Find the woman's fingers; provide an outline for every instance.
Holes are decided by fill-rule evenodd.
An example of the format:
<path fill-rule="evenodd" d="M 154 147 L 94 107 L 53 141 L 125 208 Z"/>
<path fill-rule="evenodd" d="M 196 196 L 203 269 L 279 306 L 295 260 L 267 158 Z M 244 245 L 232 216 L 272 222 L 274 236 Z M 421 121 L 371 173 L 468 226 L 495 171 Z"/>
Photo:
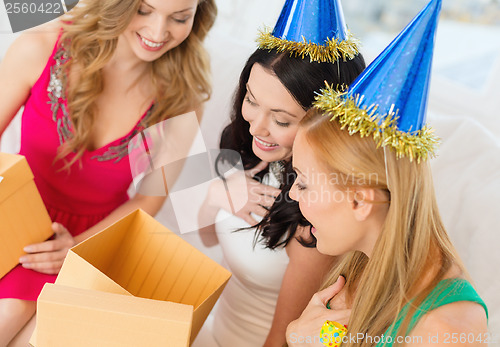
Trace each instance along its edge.
<path fill-rule="evenodd" d="M 253 207 L 251 212 L 259 216 L 263 217 L 267 214 L 268 210 L 265 208 L 259 205 L 257 205 Z"/>
<path fill-rule="evenodd" d="M 24 268 L 33 270 L 42 273 L 52 275 L 58 274 L 59 271 L 62 266 L 63 262 L 63 260 L 60 261 L 55 262 L 49 261 L 51 262 L 28 263 L 22 265 Z"/>
<path fill-rule="evenodd" d="M 300 346 L 307 342 L 308 338 L 311 341 L 315 341 L 320 335 L 321 330 L 326 321 L 331 321 L 337 322 L 343 325 L 348 325 L 351 309 L 335 310 L 330 310 L 320 306 L 316 306 L 312 307 L 308 306 L 297 320 L 293 321 L 288 325 L 286 333 L 288 346 Z M 312 346 L 322 346 L 322 344 L 318 342 Z"/>
<path fill-rule="evenodd" d="M 58 272 L 64 261 L 67 251 L 65 250 L 54 252 L 47 252 L 35 254 L 27 255 L 24 256 L 20 259 L 22 260 L 21 265 L 25 268 L 49 274 L 53 274 Z"/>
<path fill-rule="evenodd" d="M 52 228 L 55 234 L 55 238 L 41 243 L 26 246 L 24 249 L 28 254 L 22 256 L 19 260 L 23 267 L 47 274 L 57 274 L 62 265 L 63 262 L 68 251 L 75 243 L 74 239 L 67 229 L 62 225 L 58 223 L 53 223 Z"/>
<path fill-rule="evenodd" d="M 264 161 L 262 161 L 259 163 L 254 167 L 250 169 L 245 171 L 248 177 L 253 177 L 257 174 L 263 170 L 267 167 L 269 163 Z"/>
<path fill-rule="evenodd" d="M 29 263 L 44 262 L 53 261 L 57 261 L 65 258 L 66 250 L 58 250 L 60 251 L 44 252 L 24 255 L 19 259 L 21 264 Z"/>
<path fill-rule="evenodd" d="M 259 223 L 252 214 L 263 217 L 267 214 L 267 210 L 274 204 L 276 198 L 281 193 L 280 189 L 262 183 L 250 178 L 267 167 L 268 163 L 262 161 L 251 169 L 245 171 L 246 177 L 246 186 L 239 180 L 232 175 L 226 178 L 225 184 L 212 184 L 210 187 L 211 190 L 209 194 L 213 196 L 217 193 L 217 197 L 211 198 L 210 205 L 219 207 L 241 218 L 251 225 Z M 228 204 L 226 197 L 229 192 L 231 203 Z M 225 195 L 221 194 L 222 190 L 226 190 Z"/>
<path fill-rule="evenodd" d="M 62 224 L 56 222 L 52 223 L 52 229 L 56 235 L 62 236 L 68 234 L 70 234 L 68 230 L 62 225 Z"/>
<path fill-rule="evenodd" d="M 50 240 L 41 243 L 33 244 L 24 247 L 24 251 L 27 253 L 51 252 L 57 250 L 57 247 L 59 243 L 59 241 L 55 240 Z"/>
<path fill-rule="evenodd" d="M 351 309 L 345 309 L 343 310 L 329 310 L 331 314 L 325 314 L 323 318 L 325 323 L 328 320 L 337 322 L 343 325 L 347 325 L 350 317 L 351 311 Z"/>
<path fill-rule="evenodd" d="M 52 223 L 52 229 L 55 235 L 55 239 L 46 241 L 40 243 L 28 245 L 29 246 L 24 247 L 24 251 L 28 253 L 53 252 L 69 246 L 71 247 L 74 243 L 72 236 L 69 232 L 62 224 L 58 223 Z"/>
<path fill-rule="evenodd" d="M 344 325 L 348 325 L 351 309 L 343 308 L 334 310 L 326 308 L 326 305 L 330 299 L 339 294 L 345 285 L 345 278 L 340 276 L 334 284 L 315 294 L 314 295 L 300 317 L 296 320 L 290 323 L 287 329 L 287 341 L 290 347 L 302 344 L 294 337 L 301 336 L 319 336 L 322 327 L 326 321 L 334 321 Z"/>
<path fill-rule="evenodd" d="M 326 307 L 328 301 L 336 295 L 341 291 L 345 284 L 345 279 L 343 276 L 339 276 L 339 277 L 335 283 L 326 288 L 321 291 L 317 292 L 313 297 L 311 301 L 315 303 L 316 304 L 320 304 Z"/>
<path fill-rule="evenodd" d="M 248 190 L 250 190 L 250 193 L 253 193 L 261 195 L 266 195 L 274 197 L 276 197 L 280 194 L 281 190 L 272 186 L 259 182 L 251 178 L 247 177 L 247 182 Z"/>
<path fill-rule="evenodd" d="M 281 192 L 281 190 L 268 185 L 260 184 L 259 189 L 259 191 L 258 191 L 260 195 L 267 196 L 274 198 L 278 197 Z"/>
<path fill-rule="evenodd" d="M 258 195 L 256 196 L 252 196 L 250 200 L 249 198 L 249 204 L 252 205 L 261 206 L 265 208 L 269 208 L 270 207 L 274 204 L 276 198 L 265 195 Z"/>
<path fill-rule="evenodd" d="M 251 216 L 248 212 L 241 212 L 241 211 L 237 213 L 236 216 L 242 219 L 247 223 L 252 226 L 258 224 L 258 221 Z"/>

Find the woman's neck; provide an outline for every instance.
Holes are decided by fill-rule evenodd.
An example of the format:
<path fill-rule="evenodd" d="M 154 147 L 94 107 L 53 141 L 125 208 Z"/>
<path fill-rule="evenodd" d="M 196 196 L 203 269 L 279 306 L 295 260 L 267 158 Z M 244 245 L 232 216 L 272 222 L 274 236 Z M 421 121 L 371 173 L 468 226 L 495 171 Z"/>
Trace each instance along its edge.
<path fill-rule="evenodd" d="M 119 74 L 121 75 L 126 74 L 129 80 L 136 80 L 145 75 L 151 64 L 150 62 L 146 62 L 138 58 L 129 46 L 121 36 L 119 36 L 116 48 L 109 62 L 104 66 L 103 71 L 110 74 Z"/>
<path fill-rule="evenodd" d="M 427 259 L 423 269 L 422 274 L 411 290 L 410 288 L 410 297 L 416 295 L 436 280 L 440 280 L 454 278 L 460 278 L 464 277 L 464 274 L 459 266 L 455 263 L 450 263 L 443 259 L 443 254 L 440 253 L 436 247 L 431 246 L 431 250 L 428 259 Z"/>

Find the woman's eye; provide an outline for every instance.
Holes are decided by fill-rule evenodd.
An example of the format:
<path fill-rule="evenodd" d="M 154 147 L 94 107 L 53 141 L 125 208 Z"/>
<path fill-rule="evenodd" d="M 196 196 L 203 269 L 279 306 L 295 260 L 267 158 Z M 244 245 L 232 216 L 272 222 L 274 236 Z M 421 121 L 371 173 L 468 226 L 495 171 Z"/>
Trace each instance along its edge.
<path fill-rule="evenodd" d="M 301 191 L 306 189 L 306 186 L 305 185 L 301 183 L 296 179 L 294 183 L 296 185 L 297 189 L 297 190 Z M 295 174 L 297 174 L 296 170 L 295 172 L 294 170 Z"/>
<path fill-rule="evenodd" d="M 139 9 L 137 13 L 140 15 L 144 16 L 149 14 L 151 12 L 144 11 L 140 9 Z"/>
<path fill-rule="evenodd" d="M 174 21 L 178 23 L 183 24 L 187 22 L 189 18 L 179 19 L 173 18 Z"/>
<path fill-rule="evenodd" d="M 280 122 L 276 117 L 276 115 L 273 115 L 274 122 L 279 126 L 281 127 L 285 127 L 285 128 L 289 126 L 291 124 L 288 122 Z"/>
<path fill-rule="evenodd" d="M 253 106 L 257 105 L 256 103 L 251 100 L 250 99 L 247 95 L 244 100 L 246 101 L 244 102 L 246 102 Z"/>
<path fill-rule="evenodd" d="M 275 119 L 276 124 L 279 126 L 283 127 L 287 127 L 291 124 L 289 123 L 287 123 L 281 122 Z"/>

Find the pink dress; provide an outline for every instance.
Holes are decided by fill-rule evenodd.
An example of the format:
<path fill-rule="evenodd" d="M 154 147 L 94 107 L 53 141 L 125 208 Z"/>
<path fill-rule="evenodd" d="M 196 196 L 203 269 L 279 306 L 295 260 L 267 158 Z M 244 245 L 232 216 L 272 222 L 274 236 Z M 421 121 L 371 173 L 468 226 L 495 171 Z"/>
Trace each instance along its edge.
<path fill-rule="evenodd" d="M 142 124 L 151 113 L 151 108 L 144 114 L 134 128 L 126 135 L 96 150 L 84 152 L 80 165 L 76 163 L 69 170 L 58 170 L 64 165 L 61 160 L 54 162 L 58 148 L 71 134 L 71 125 L 62 91 L 61 74 L 61 66 L 67 58 L 64 51 L 57 42 L 46 66 L 38 80 L 34 85 L 26 102 L 22 118 L 20 154 L 25 156 L 34 174 L 35 181 L 52 221 L 62 223 L 74 236 L 83 232 L 97 223 L 119 206 L 128 200 L 127 191 L 132 179 L 127 150 L 129 140 L 144 128 Z M 0 298 L 14 298 L 26 300 L 36 300 L 44 284 L 55 281 L 56 276 L 43 274 L 18 265 L 0 280 Z"/>

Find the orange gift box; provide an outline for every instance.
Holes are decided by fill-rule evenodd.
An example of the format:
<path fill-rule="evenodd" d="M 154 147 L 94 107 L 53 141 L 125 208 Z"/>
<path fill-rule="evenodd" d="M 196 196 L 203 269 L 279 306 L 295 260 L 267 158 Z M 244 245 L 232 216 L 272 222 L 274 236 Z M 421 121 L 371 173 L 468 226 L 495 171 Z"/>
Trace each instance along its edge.
<path fill-rule="evenodd" d="M 142 210 L 137 210 L 95 235 L 74 247 L 69 251 L 55 284 L 45 286 L 38 299 L 37 326 L 30 342 L 36 347 L 81 346 L 144 346 L 145 338 L 142 332 L 147 331 L 147 345 L 184 347 L 192 343 L 230 277 L 230 272 L 170 231 Z M 99 329 L 89 328 L 97 324 L 107 326 Z M 107 305 L 102 304 L 107 298 L 114 298 Z M 63 335 L 62 331 L 72 331 Z M 139 302 L 147 303 L 142 306 Z"/>
<path fill-rule="evenodd" d="M 19 263 L 19 258 L 26 253 L 22 250 L 27 245 L 46 241 L 53 233 L 51 226 L 51 221 L 40 195 L 33 180 L 33 174 L 25 158 L 19 155 L 0 153 L 0 278 L 4 276 Z"/>

